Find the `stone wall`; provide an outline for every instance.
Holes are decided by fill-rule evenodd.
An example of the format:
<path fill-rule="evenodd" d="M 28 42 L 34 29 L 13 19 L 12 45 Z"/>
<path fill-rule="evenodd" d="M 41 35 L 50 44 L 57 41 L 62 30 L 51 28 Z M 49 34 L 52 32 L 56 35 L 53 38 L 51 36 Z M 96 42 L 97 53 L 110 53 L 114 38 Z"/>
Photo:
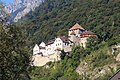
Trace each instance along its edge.
<path fill-rule="evenodd" d="M 47 63 L 51 61 L 52 62 L 56 61 L 61 60 L 60 57 L 60 52 L 59 51 L 54 54 L 48 56 L 34 55 L 32 59 L 33 61 L 33 65 L 36 66 L 43 66 Z"/>

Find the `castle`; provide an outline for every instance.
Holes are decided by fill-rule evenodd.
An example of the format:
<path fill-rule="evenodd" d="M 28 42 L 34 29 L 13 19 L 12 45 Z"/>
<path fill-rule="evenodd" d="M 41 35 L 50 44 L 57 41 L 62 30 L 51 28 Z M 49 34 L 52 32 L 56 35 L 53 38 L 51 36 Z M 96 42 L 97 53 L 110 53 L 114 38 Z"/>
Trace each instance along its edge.
<path fill-rule="evenodd" d="M 46 64 L 47 62 L 52 61 L 52 62 L 60 60 L 60 55 L 62 50 L 63 51 L 67 53 L 68 51 L 68 53 L 72 51 L 72 48 L 75 44 L 75 46 L 79 45 L 85 47 L 86 47 L 87 38 L 89 38 L 91 36 L 96 36 L 96 34 L 90 31 L 88 31 L 86 30 L 77 23 L 73 26 L 73 27 L 69 29 L 68 33 L 68 37 L 63 36 L 59 36 L 56 38 L 47 42 L 48 43 L 41 42 L 41 44 L 40 45 L 36 44 L 33 49 L 33 58 L 34 62 L 33 60 L 33 65 L 38 66 L 42 66 Z"/>

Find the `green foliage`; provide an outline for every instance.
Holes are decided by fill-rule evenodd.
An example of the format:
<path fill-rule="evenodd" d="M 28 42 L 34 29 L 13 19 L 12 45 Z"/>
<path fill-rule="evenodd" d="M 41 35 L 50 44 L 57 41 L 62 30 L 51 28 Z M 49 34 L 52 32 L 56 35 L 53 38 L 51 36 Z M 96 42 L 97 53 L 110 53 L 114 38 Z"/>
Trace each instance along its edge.
<path fill-rule="evenodd" d="M 43 67 L 38 68 L 38 71 L 36 67 L 33 74 L 32 72 L 32 75 L 35 76 L 31 79 L 36 80 L 38 79 L 43 80 L 83 80 L 83 76 L 84 78 L 89 80 L 89 77 L 86 75 L 78 75 L 76 72 L 76 68 L 83 62 L 81 61 L 85 61 L 89 67 L 89 71 L 87 72 L 92 71 L 92 73 L 94 73 L 93 71 L 96 69 L 102 69 L 105 67 L 103 66 L 108 66 L 114 63 L 115 64 L 117 63 L 115 59 L 113 57 L 111 53 L 111 47 L 109 47 L 107 42 L 102 42 L 94 46 L 93 47 L 93 48 L 97 46 L 99 46 L 98 49 L 96 49 L 92 51 L 88 51 L 88 48 L 84 49 L 84 48 L 78 46 L 74 47 L 73 48 L 72 52 L 66 56 L 65 56 L 63 60 L 53 63 L 49 63 Z M 113 73 L 109 73 L 111 74 L 106 73 L 104 76 L 100 76 L 96 79 L 104 80 L 109 79 L 116 71 Z M 93 76 L 94 78 L 94 75 L 90 75 L 88 76 Z M 117 68 L 119 69 L 119 64 Z M 48 67 L 46 69 L 46 66 L 50 66 Z M 81 67 L 83 67 L 82 64 Z M 99 74 L 98 72 L 97 74 Z"/>
<path fill-rule="evenodd" d="M 118 36 L 113 36 L 108 42 L 108 44 L 109 46 L 116 45 L 120 43 L 120 34 L 116 35 Z"/>
<path fill-rule="evenodd" d="M 79 47 L 74 48 L 72 52 L 67 56 L 62 55 L 63 59 L 62 61 L 54 63 L 49 63 L 50 68 L 48 68 L 42 67 L 33 69 L 32 75 L 32 79 L 35 80 L 78 80 L 82 79 L 75 71 L 77 67 L 82 59 L 85 60 L 92 69 L 105 66 L 106 64 L 110 64 L 115 62 L 115 60 L 111 57 L 109 52 L 110 50 L 110 46 L 120 42 L 119 36 L 120 32 L 119 24 L 120 16 L 120 8 L 119 10 L 120 4 L 119 6 L 120 1 L 118 0 L 45 0 L 45 2 L 40 5 L 36 10 L 27 14 L 25 18 L 23 18 L 20 22 L 15 25 L 19 25 L 27 27 L 26 28 L 27 35 L 30 41 L 34 44 L 43 41 L 47 42 L 49 40 L 54 38 L 55 37 L 60 35 L 67 36 L 67 32 L 69 28 L 73 26 L 76 23 L 78 23 L 83 27 L 88 30 L 90 30 L 98 34 L 99 39 L 97 38 L 89 38 L 86 49 Z M 107 77 L 100 77 L 99 79 L 103 80 L 109 78 L 106 74 Z"/>
<path fill-rule="evenodd" d="M 75 71 L 80 62 L 80 58 L 81 58 L 85 57 L 82 55 L 84 55 L 83 51 L 84 53 L 84 49 L 80 47 L 76 47 L 72 50 L 74 51 L 72 52 L 67 56 L 65 56 L 65 58 L 59 62 L 54 63 L 50 63 L 45 66 L 48 66 L 50 67 L 48 68 L 47 69 L 44 65 L 44 67 L 37 68 L 37 67 L 33 70 L 32 74 L 33 78 L 31 79 L 35 80 L 39 79 L 42 80 L 46 79 L 47 80 L 77 80 L 81 78 Z M 45 78 L 46 77 L 48 78 Z"/>
<path fill-rule="evenodd" d="M 76 23 L 78 23 L 83 27 L 88 30 L 90 30 L 98 34 L 102 41 L 106 41 L 112 38 L 112 36 L 116 36 L 116 35 L 120 34 L 120 27 L 119 29 L 120 22 L 119 24 L 120 16 L 120 8 L 119 10 L 120 4 L 119 6 L 120 1 L 118 0 L 106 0 L 108 1 L 102 0 L 63 0 L 45 0 L 45 2 L 43 3 L 37 8 L 32 13 L 32 11 L 28 14 L 27 14 L 25 18 L 24 18 L 18 23 L 16 24 L 23 26 L 24 26 L 27 28 L 28 36 L 33 43 L 41 43 L 39 42 L 44 41 L 46 42 L 51 39 L 59 35 L 62 35 L 67 36 L 67 32 L 70 27 L 71 27 Z"/>
<path fill-rule="evenodd" d="M 92 51 L 93 51 L 98 49 L 98 46 L 97 45 L 101 42 L 99 38 L 96 36 L 91 36 L 93 37 L 89 37 L 87 40 L 87 43 L 86 44 L 87 50 Z"/>
<path fill-rule="evenodd" d="M 63 60 L 65 58 L 66 54 L 64 51 L 65 50 L 62 50 L 60 56 L 61 59 Z"/>
<path fill-rule="evenodd" d="M 115 59 L 114 59 L 109 55 L 112 55 L 112 53 L 109 53 L 111 48 L 108 47 L 107 44 L 101 47 L 97 50 L 91 52 L 91 54 L 86 56 L 85 58 L 86 62 L 88 62 L 91 66 L 92 69 L 95 69 L 97 67 L 103 67 L 105 65 L 110 64 L 116 62 Z M 102 43 L 99 45 L 104 45 Z"/>
<path fill-rule="evenodd" d="M 1 24 L 0 22 L 0 61 L 1 59 L 0 64 L 0 80 L 29 80 L 30 78 L 30 74 L 29 76 L 30 70 L 30 56 L 29 51 L 27 38 L 25 36 L 21 31 L 23 29 L 17 28 L 17 27 L 13 25 L 9 26 L 3 26 L 2 22 Z"/>

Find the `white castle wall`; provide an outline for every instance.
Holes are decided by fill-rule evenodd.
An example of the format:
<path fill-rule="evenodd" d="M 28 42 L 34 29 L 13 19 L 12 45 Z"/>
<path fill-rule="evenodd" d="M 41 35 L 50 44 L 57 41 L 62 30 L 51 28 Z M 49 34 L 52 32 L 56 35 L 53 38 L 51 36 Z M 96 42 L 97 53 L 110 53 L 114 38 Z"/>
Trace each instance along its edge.
<path fill-rule="evenodd" d="M 40 47 L 36 44 L 34 48 L 33 49 L 33 55 L 35 55 L 39 53 L 40 52 L 39 48 Z"/>

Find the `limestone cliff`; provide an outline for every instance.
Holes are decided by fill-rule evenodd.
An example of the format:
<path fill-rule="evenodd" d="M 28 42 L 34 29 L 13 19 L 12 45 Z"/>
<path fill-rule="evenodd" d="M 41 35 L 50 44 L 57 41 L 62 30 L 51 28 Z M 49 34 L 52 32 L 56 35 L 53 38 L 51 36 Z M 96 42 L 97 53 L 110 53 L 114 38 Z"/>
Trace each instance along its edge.
<path fill-rule="evenodd" d="M 16 22 L 23 17 L 28 13 L 31 11 L 32 11 L 37 7 L 44 1 L 42 0 L 14 0 L 16 1 L 9 4 L 6 6 L 5 7 L 5 11 L 6 11 L 12 15 L 9 17 L 8 18 L 8 22 Z"/>

